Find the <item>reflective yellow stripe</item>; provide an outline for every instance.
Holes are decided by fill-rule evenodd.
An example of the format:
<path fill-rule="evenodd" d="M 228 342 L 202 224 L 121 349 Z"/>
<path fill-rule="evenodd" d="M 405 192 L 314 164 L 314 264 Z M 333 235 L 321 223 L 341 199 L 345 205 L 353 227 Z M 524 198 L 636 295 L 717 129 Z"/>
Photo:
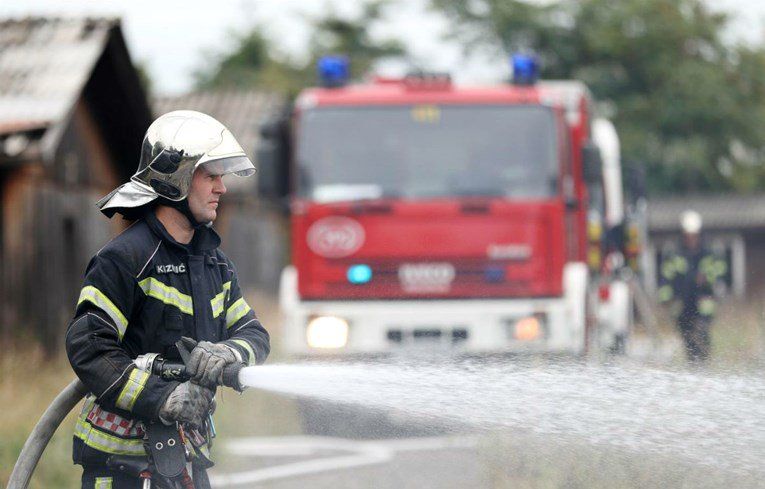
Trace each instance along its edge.
<path fill-rule="evenodd" d="M 237 321 L 246 315 L 251 309 L 242 297 L 233 303 L 228 309 L 226 315 L 226 327 L 229 328 L 234 325 Z"/>
<path fill-rule="evenodd" d="M 661 302 L 667 302 L 673 298 L 673 291 L 670 285 L 662 285 L 658 290 L 658 297 Z"/>
<path fill-rule="evenodd" d="M 209 447 L 207 444 L 205 444 L 199 447 L 199 451 L 208 459 L 212 458 L 211 457 L 211 455 Z"/>
<path fill-rule="evenodd" d="M 79 417 L 82 419 L 86 419 L 89 413 L 93 407 L 95 403 L 95 396 L 90 393 L 85 396 L 83 406 Z"/>
<path fill-rule="evenodd" d="M 134 367 L 127 381 L 123 387 L 116 401 L 116 406 L 130 412 L 145 386 L 149 378 L 149 373 Z"/>
<path fill-rule="evenodd" d="M 683 274 L 687 273 L 688 269 L 688 263 L 686 259 L 684 257 L 680 256 L 675 256 L 674 261 L 675 265 L 675 269 L 676 269 L 678 273 Z"/>
<path fill-rule="evenodd" d="M 249 356 L 248 359 L 248 365 L 256 365 L 256 357 L 252 348 L 248 342 L 244 340 L 240 339 L 233 339 L 232 342 L 237 344 L 243 347 L 247 351 Z"/>
<path fill-rule="evenodd" d="M 112 489 L 112 485 L 113 479 L 112 477 L 96 477 L 95 482 L 94 489 Z"/>
<path fill-rule="evenodd" d="M 211 301 L 211 306 L 213 318 L 217 318 L 223 312 L 225 304 L 225 300 L 230 293 L 231 285 L 231 280 L 223 284 L 223 291 L 216 295 Z"/>
<path fill-rule="evenodd" d="M 676 270 L 673 261 L 669 260 L 663 262 L 661 266 L 661 273 L 664 278 L 668 280 L 673 280 L 676 274 Z"/>
<path fill-rule="evenodd" d="M 714 300 L 710 298 L 702 298 L 699 302 L 698 307 L 700 314 L 706 316 L 710 316 L 714 313 L 716 308 L 716 304 Z"/>
<path fill-rule="evenodd" d="M 83 288 L 79 297 L 77 305 L 79 306 L 82 302 L 87 301 L 95 305 L 104 311 L 112 320 L 115 324 L 118 330 L 118 336 L 121 340 L 128 326 L 128 321 L 121 311 L 115 305 L 105 294 L 95 287 L 90 285 Z"/>
<path fill-rule="evenodd" d="M 215 296 L 211 301 L 211 306 L 212 310 L 213 318 L 217 318 L 224 310 L 224 304 L 227 291 L 224 290 Z"/>
<path fill-rule="evenodd" d="M 190 296 L 182 293 L 175 288 L 167 285 L 152 277 L 150 277 L 139 282 L 139 285 L 146 295 L 157 299 L 166 304 L 172 305 L 176 307 L 181 311 L 189 315 L 193 315 L 193 302 Z"/>
<path fill-rule="evenodd" d="M 82 419 L 78 419 L 75 428 L 74 435 L 82 440 L 86 445 L 103 452 L 121 455 L 145 455 L 142 439 L 125 439 L 105 433 L 95 428 L 89 423 Z"/>

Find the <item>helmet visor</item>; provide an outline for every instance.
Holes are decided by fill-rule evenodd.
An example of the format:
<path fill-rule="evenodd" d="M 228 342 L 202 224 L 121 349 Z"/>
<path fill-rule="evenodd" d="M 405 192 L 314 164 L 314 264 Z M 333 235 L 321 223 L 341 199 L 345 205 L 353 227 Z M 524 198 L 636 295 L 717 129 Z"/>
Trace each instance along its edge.
<path fill-rule="evenodd" d="M 255 174 L 255 167 L 246 155 L 238 155 L 236 156 L 224 157 L 220 159 L 210 160 L 201 163 L 196 166 L 203 167 L 212 175 L 221 175 L 234 174 L 241 177 L 247 177 Z"/>
<path fill-rule="evenodd" d="M 228 129 L 223 129 L 220 134 L 220 138 L 217 144 L 206 151 L 202 158 L 198 161 L 197 166 L 211 162 L 224 162 L 223 166 L 217 164 L 215 173 L 221 175 L 231 173 L 235 173 L 240 176 L 248 176 L 254 173 L 255 167 L 247 157 L 244 151 Z"/>

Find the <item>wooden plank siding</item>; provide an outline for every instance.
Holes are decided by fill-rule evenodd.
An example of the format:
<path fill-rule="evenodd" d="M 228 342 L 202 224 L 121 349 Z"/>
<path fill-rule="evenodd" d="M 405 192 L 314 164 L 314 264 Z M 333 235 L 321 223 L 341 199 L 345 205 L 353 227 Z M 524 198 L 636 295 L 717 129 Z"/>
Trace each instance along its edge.
<path fill-rule="evenodd" d="M 254 196 L 232 195 L 223 195 L 219 215 L 213 228 L 221 235 L 222 243 L 221 248 L 237 267 L 240 284 L 244 289 L 256 289 L 276 294 L 282 269 L 289 261 L 289 222 L 283 214 L 262 202 L 258 202 Z"/>
<path fill-rule="evenodd" d="M 84 271 L 91 256 L 125 225 L 121 219 L 108 220 L 95 208 L 94 201 L 119 184 L 113 162 L 86 104 L 80 101 L 76 105 L 51 165 L 40 162 L 24 165 L 8 173 L 2 183 L 2 287 L 2 328 L 4 337 L 29 337 L 38 339 L 48 351 L 61 351 L 67 324 L 73 313 Z"/>

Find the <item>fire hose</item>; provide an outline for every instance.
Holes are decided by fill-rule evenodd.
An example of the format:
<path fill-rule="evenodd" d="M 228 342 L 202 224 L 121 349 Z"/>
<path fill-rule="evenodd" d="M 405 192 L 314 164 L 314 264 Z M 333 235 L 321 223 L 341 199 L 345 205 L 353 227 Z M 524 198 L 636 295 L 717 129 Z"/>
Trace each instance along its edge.
<path fill-rule="evenodd" d="M 26 489 L 33 473 L 45 449 L 56 430 L 67 415 L 82 398 L 88 393 L 88 389 L 79 379 L 75 379 L 62 390 L 48 407 L 32 430 L 23 447 L 9 479 L 7 489 Z M 190 376 L 186 372 L 186 363 L 170 362 L 155 354 L 141 355 L 134 361 L 138 368 L 159 376 L 166 380 L 171 380 L 183 382 L 189 380 Z M 223 385 L 237 389 L 240 389 L 239 375 L 244 364 L 235 364 L 225 368 L 223 372 Z M 185 362 L 189 352 L 180 340 L 177 345 Z"/>
<path fill-rule="evenodd" d="M 25 489 L 28 484 L 45 448 L 56 430 L 66 416 L 88 391 L 78 378 L 64 388 L 56 397 L 46 410 L 27 439 L 17 460 L 9 480 L 8 489 Z"/>

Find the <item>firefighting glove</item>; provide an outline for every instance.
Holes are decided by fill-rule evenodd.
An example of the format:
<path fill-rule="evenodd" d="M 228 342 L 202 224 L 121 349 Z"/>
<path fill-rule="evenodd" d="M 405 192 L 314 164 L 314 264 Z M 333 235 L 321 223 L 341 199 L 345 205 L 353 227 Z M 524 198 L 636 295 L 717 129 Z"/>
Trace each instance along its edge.
<path fill-rule="evenodd" d="M 160 420 L 164 423 L 168 425 L 175 421 L 186 423 L 199 427 L 210 412 L 215 394 L 213 390 L 188 381 L 178 385 L 171 393 L 160 409 L 159 414 Z"/>
<path fill-rule="evenodd" d="M 211 388 L 215 386 L 223 384 L 223 372 L 225 367 L 237 363 L 241 363 L 241 358 L 235 350 L 231 347 L 221 343 L 214 343 L 203 341 L 198 343 L 191 352 L 186 365 L 186 371 L 191 377 L 192 381 L 204 386 Z"/>

